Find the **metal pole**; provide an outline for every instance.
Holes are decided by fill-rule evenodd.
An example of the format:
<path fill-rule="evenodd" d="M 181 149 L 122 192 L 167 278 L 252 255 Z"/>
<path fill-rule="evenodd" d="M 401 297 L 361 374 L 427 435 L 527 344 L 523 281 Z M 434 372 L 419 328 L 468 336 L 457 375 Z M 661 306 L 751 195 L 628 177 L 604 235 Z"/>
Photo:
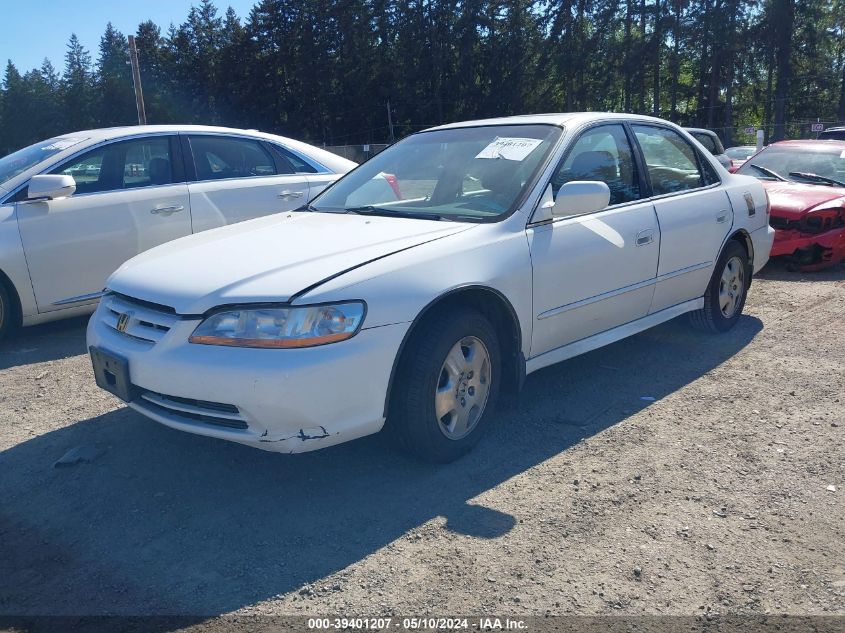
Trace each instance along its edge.
<path fill-rule="evenodd" d="M 134 36 L 130 35 L 128 38 L 130 58 L 138 118 L 139 125 L 146 125 L 146 118 L 142 88 L 139 67 L 137 50 Z"/>
<path fill-rule="evenodd" d="M 389 132 L 390 142 L 393 143 L 394 141 L 394 133 L 391 108 L 389 100 L 388 99 L 387 106 L 388 124 L 389 128 Z"/>

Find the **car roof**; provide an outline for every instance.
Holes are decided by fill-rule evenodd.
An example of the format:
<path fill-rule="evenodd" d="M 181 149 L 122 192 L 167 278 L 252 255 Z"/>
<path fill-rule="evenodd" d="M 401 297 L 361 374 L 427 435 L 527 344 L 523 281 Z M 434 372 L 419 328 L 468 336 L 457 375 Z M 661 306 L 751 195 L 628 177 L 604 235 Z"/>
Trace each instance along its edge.
<path fill-rule="evenodd" d="M 702 133 L 714 136 L 718 136 L 714 131 L 707 129 L 703 128 L 687 127 L 682 128 L 689 132 Z"/>
<path fill-rule="evenodd" d="M 218 126 L 178 124 L 164 125 L 127 126 L 84 130 L 62 134 L 54 138 L 71 138 L 84 139 L 88 145 L 144 134 L 177 133 L 204 133 L 233 134 L 274 141 L 304 154 L 310 159 L 335 172 L 343 173 L 357 166 L 356 163 L 322 148 L 291 138 L 252 129 L 242 129 Z"/>
<path fill-rule="evenodd" d="M 820 149 L 834 147 L 840 147 L 845 149 L 845 141 L 832 139 L 797 139 L 793 140 L 784 140 L 773 143 L 770 145 L 782 146 L 803 147 Z"/>
<path fill-rule="evenodd" d="M 105 140 L 141 134 L 188 132 L 221 133 L 248 135 L 272 138 L 279 136 L 255 130 L 248 130 L 216 126 L 196 125 L 150 125 L 122 126 L 75 131 L 59 135 L 59 137 L 82 137 L 94 140 Z"/>
<path fill-rule="evenodd" d="M 518 125 L 541 124 L 552 125 L 560 127 L 569 126 L 574 126 L 592 121 L 607 120 L 634 120 L 646 122 L 657 122 L 666 123 L 663 119 L 641 115 L 622 113 L 596 112 L 575 112 L 571 113 L 554 113 L 532 114 L 464 121 L 432 127 L 425 131 L 499 125 Z"/>

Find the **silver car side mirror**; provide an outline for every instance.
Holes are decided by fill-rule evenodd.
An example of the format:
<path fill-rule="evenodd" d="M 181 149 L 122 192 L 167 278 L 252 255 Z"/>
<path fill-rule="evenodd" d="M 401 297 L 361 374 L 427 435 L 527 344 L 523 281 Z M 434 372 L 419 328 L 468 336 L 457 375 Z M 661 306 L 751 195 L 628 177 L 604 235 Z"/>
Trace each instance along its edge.
<path fill-rule="evenodd" d="M 610 201 L 610 192 L 607 184 L 599 181 L 573 181 L 563 184 L 559 189 L 551 211 L 553 217 L 564 217 L 584 214 L 599 211 L 607 207 Z"/>
<path fill-rule="evenodd" d="M 71 175 L 50 174 L 34 175 L 29 182 L 27 192 L 27 199 L 32 200 L 47 200 L 71 196 L 76 191 L 76 184 L 74 179 Z"/>

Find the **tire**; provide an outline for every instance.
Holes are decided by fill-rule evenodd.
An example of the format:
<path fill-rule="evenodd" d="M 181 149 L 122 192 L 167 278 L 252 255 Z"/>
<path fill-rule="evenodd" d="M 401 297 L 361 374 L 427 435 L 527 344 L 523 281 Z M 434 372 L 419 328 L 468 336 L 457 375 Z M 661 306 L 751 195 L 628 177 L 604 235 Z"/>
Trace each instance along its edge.
<path fill-rule="evenodd" d="M 0 341 L 8 336 L 16 329 L 17 323 L 17 314 L 9 293 L 4 284 L 0 280 Z"/>
<path fill-rule="evenodd" d="M 427 318 L 413 335 L 400 360 L 388 415 L 388 427 L 395 442 L 404 450 L 426 461 L 448 463 L 466 454 L 482 437 L 497 401 L 501 374 L 501 358 L 500 346 L 495 329 L 485 317 L 475 310 L 460 307 L 439 311 Z"/>
<path fill-rule="evenodd" d="M 753 272 L 747 252 L 743 246 L 735 240 L 731 240 L 726 245 L 718 260 L 704 296 L 704 307 L 690 314 L 690 322 L 696 329 L 716 333 L 728 331 L 737 323 L 744 307 Z"/>

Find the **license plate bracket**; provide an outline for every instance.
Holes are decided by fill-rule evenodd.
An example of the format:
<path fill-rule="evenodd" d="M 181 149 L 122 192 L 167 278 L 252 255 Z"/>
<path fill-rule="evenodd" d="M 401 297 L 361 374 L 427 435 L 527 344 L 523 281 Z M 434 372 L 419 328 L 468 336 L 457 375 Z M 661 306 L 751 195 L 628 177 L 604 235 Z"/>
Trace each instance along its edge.
<path fill-rule="evenodd" d="M 100 348 L 90 347 L 89 350 L 96 382 L 99 387 L 111 393 L 127 403 L 133 399 L 136 391 L 130 380 L 129 373 L 129 365 L 126 359 Z"/>

